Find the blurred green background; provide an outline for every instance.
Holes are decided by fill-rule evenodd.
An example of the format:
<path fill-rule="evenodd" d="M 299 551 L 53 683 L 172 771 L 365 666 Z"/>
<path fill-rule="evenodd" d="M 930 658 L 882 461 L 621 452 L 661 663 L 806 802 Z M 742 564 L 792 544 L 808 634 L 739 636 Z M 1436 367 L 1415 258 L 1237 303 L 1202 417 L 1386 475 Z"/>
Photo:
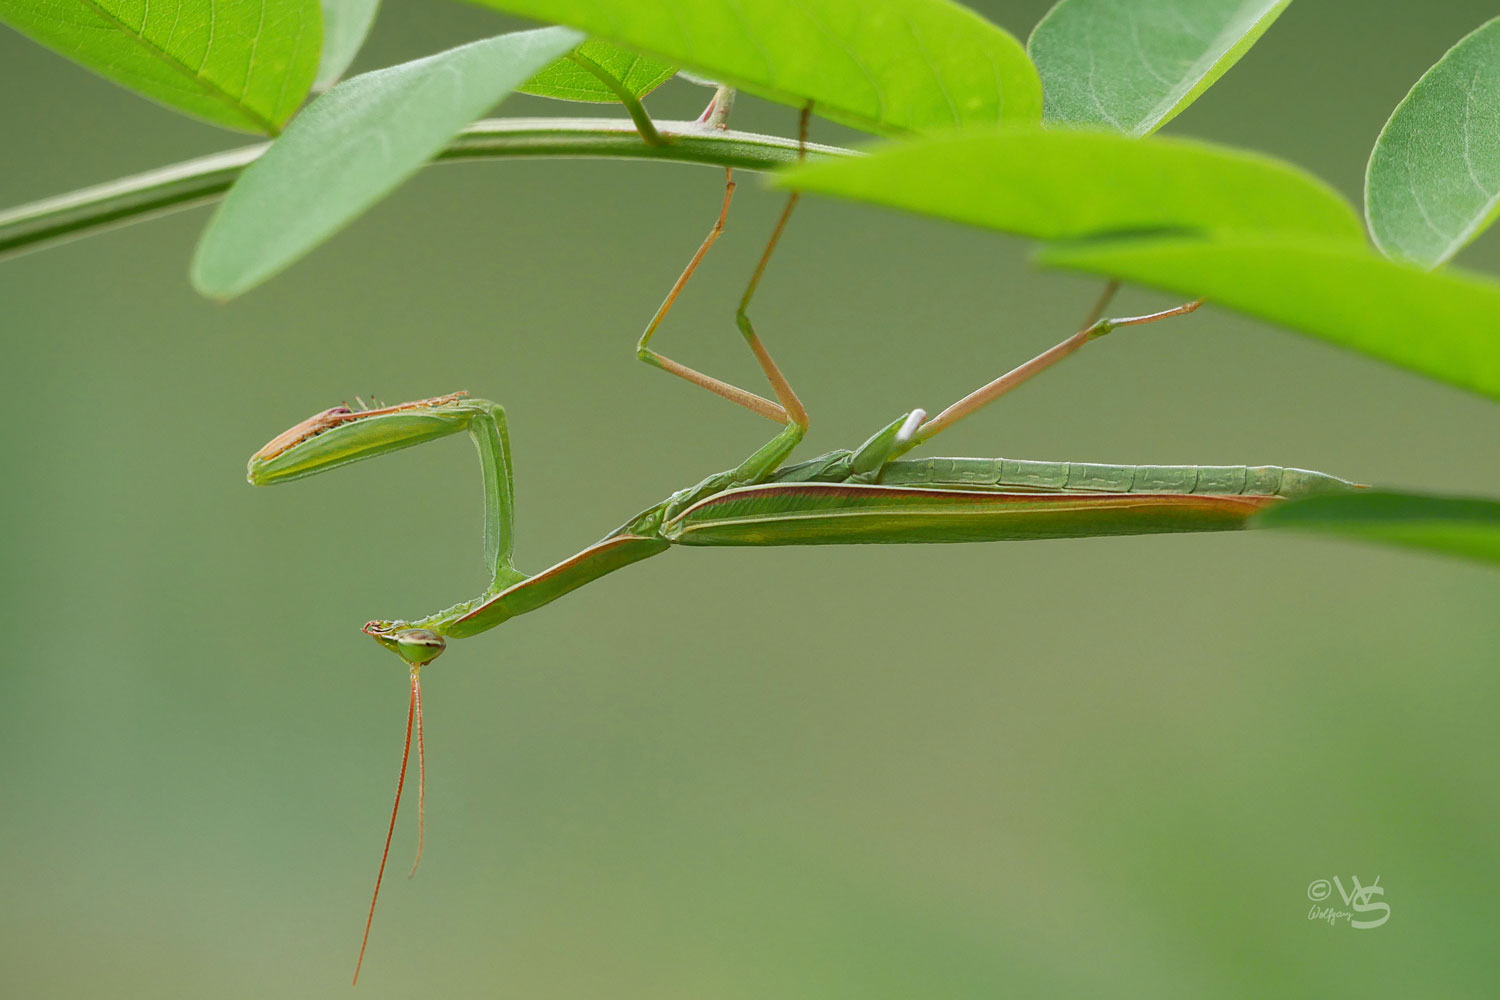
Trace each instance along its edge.
<path fill-rule="evenodd" d="M 363 995 L 698 998 L 1493 996 L 1500 764 L 1494 736 L 1500 575 L 1464 562 L 1292 536 L 1225 535 L 993 545 L 671 552 L 452 650 L 426 674 L 429 842 L 419 878 L 399 877 L 415 839 L 414 809 L 403 815 L 360 989 Z M 244 459 L 282 427 L 357 393 L 399 401 L 464 388 L 507 405 L 517 466 L 522 565 L 547 566 L 671 490 L 732 464 L 769 436 L 770 425 L 633 361 L 632 341 L 713 217 L 721 177 L 691 166 L 556 160 L 433 168 L 289 273 L 229 306 L 195 297 L 185 270 L 203 209 L 0 264 L 4 343 L 4 683 L 0 690 L 0 991 L 9 996 L 326 996 L 347 990 L 398 762 L 406 687 L 401 664 L 357 631 L 366 618 L 425 614 L 479 589 L 477 474 L 461 438 L 272 491 L 245 485 Z M 1190 318 L 1113 337 L 944 438 L 941 453 L 1104 461 L 1292 464 L 1394 486 L 1497 493 L 1494 404 L 1209 308 Z M 815 415 L 806 454 L 855 443 L 908 407 L 937 408 L 1074 329 L 1096 283 L 1031 270 L 1021 241 L 813 198 L 804 203 L 756 303 L 758 324 Z M 1304 0 L 1170 130 L 1265 150 L 1314 169 L 1358 201 L 1368 147 L 1411 82 L 1494 5 Z M 0 35 L 4 149 L 0 205 L 41 197 L 241 142 L 146 103 L 8 32 Z M 668 354 L 758 388 L 731 309 L 780 201 L 747 183 L 723 240 L 658 341 Z M 358 66 L 371 69 L 512 26 L 460 4 L 390 4 Z M 1390 922 L 1367 932 L 1308 920 L 1308 883 L 1336 876 L 1384 886 Z M 662 117 L 691 117 L 707 92 L 674 82 L 649 102 Z M 1020 1 L 979 7 L 1023 39 L 1048 5 Z M 796 112 L 744 99 L 739 127 L 789 133 Z M 516 98 L 506 114 L 588 114 L 590 109 Z M 1500 241 L 1467 251 L 1462 264 L 1500 272 Z M 1121 309 L 1159 307 L 1168 300 L 1132 291 Z"/>

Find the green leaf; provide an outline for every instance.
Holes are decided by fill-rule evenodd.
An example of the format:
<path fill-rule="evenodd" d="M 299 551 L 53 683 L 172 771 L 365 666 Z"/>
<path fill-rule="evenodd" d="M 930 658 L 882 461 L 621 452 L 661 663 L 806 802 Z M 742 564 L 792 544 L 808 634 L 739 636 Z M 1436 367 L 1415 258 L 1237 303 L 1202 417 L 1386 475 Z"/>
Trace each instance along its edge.
<path fill-rule="evenodd" d="M 321 0 L 323 31 L 323 43 L 321 57 L 313 87 L 318 93 L 327 90 L 337 82 L 348 68 L 362 46 L 378 11 L 379 0 Z"/>
<path fill-rule="evenodd" d="M 812 100 L 819 115 L 868 131 L 891 133 L 1038 120 L 1041 107 L 1040 82 L 1022 47 L 1012 36 L 966 8 L 943 0 L 699 0 L 474 0 L 504 12 L 569 26 L 762 97 L 799 107 Z"/>
<path fill-rule="evenodd" d="M 595 39 L 589 39 L 575 51 L 578 56 L 589 60 L 619 81 L 626 90 L 639 100 L 671 78 L 677 70 L 673 66 Z M 570 101 L 608 103 L 619 103 L 619 96 L 597 76 L 570 58 L 565 57 L 547 67 L 518 89 L 522 93 Z"/>
<path fill-rule="evenodd" d="M 1144 283 L 1188 296 L 1205 296 L 1213 303 L 1258 317 L 1500 400 L 1500 284 L 1486 277 L 1452 270 L 1430 272 L 1388 260 L 1363 245 L 1311 241 L 1271 234 L 1234 234 L 1205 239 L 1180 238 L 1127 240 L 1050 246 L 1038 253 L 1041 263 Z"/>
<path fill-rule="evenodd" d="M 1114 129 L 1135 137 L 1149 134 L 1177 115 L 1233 66 L 1278 17 L 1291 0 L 1060 0 L 1035 28 L 1028 42 L 1028 52 L 1038 67 L 1044 86 L 1044 120 L 1053 123 Z"/>
<path fill-rule="evenodd" d="M 412 62 L 357 76 L 334 87 L 307 107 L 276 142 L 242 174 L 212 218 L 197 249 L 191 273 L 194 284 L 203 294 L 224 299 L 237 295 L 268 279 L 336 232 L 411 176 L 458 132 L 541 68 L 582 41 L 577 33 L 560 27 L 509 34 L 473 43 Z"/>
<path fill-rule="evenodd" d="M 1258 515 L 1251 524 L 1258 527 L 1306 531 L 1432 550 L 1500 564 L 1500 503 L 1492 500 L 1380 491 L 1361 492 L 1352 494 L 1320 496 L 1278 505 Z"/>
<path fill-rule="evenodd" d="M 1160 138 L 1137 140 L 1109 133 L 1019 128 L 1000 131 L 976 131 L 888 144 L 863 157 L 810 163 L 777 175 L 776 183 L 797 189 L 866 201 L 1035 238 L 1058 239 L 1147 230 L 1282 229 L 1363 241 L 1363 229 L 1353 208 L 1322 181 L 1288 164 L 1263 156 L 1191 140 Z"/>
<path fill-rule="evenodd" d="M 229 128 L 275 135 L 296 110 L 313 80 L 318 61 L 321 36 L 318 0 L 87 0 L 0 0 L 0 21 L 107 78 L 167 106 Z"/>
<path fill-rule="evenodd" d="M 1374 241 L 1386 255 L 1433 268 L 1445 262 L 1492 223 L 1500 211 L 1500 18 L 1495 18 L 1465 37 L 1428 70 L 1395 109 L 1374 146 L 1366 172 L 1366 212 Z"/>

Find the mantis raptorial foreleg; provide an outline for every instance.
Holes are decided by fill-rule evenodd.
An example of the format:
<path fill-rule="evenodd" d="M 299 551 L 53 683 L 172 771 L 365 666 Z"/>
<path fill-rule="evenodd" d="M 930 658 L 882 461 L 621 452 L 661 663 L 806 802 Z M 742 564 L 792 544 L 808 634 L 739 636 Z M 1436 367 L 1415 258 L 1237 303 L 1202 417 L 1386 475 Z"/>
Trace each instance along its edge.
<path fill-rule="evenodd" d="M 256 483 L 287 481 L 459 432 L 467 432 L 476 445 L 482 469 L 485 561 L 492 578 L 485 595 L 496 593 L 528 578 L 514 567 L 513 479 L 504 409 L 491 402 L 465 399 L 466 393 L 455 394 L 375 409 L 340 406 L 321 412 L 277 436 L 251 458 L 250 479 Z M 391 844 L 415 726 L 419 761 L 418 842 L 411 875 L 420 863 L 425 832 L 425 750 L 423 742 L 420 669 L 441 654 L 447 645 L 441 634 L 423 627 L 384 629 L 383 623 L 371 622 L 365 630 L 409 663 L 410 685 L 408 716 L 397 789 L 355 973 L 357 981 Z"/>

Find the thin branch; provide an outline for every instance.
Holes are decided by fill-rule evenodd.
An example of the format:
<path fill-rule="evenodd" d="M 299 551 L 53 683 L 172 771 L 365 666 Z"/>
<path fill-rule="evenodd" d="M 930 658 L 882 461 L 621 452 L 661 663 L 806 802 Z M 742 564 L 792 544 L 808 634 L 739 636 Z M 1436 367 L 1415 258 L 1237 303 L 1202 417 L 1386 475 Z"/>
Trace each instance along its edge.
<path fill-rule="evenodd" d="M 634 121 L 622 119 L 517 118 L 484 120 L 466 128 L 434 161 L 530 157 L 655 159 L 690 164 L 764 171 L 794 162 L 798 156 L 797 139 L 705 127 L 695 122 L 657 122 L 656 129 L 667 142 L 653 145 L 640 136 Z M 224 194 L 241 172 L 263 154 L 269 143 L 212 154 L 0 212 L 0 261 L 94 233 L 214 201 Z M 834 146 L 808 145 L 809 153 L 816 156 L 852 155 L 852 151 Z"/>

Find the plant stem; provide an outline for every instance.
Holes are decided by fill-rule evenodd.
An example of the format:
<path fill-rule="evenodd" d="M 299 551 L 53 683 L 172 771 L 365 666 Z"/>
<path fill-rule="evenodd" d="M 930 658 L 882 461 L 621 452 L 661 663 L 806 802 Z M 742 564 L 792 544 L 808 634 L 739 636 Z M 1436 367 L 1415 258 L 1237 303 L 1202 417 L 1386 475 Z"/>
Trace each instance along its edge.
<path fill-rule="evenodd" d="M 640 101 L 625 85 L 612 74 L 593 60 L 575 50 L 566 57 L 594 76 L 613 92 L 631 118 L 643 140 L 651 145 L 661 145 L 668 142 L 656 128 L 653 120 Z"/>
<path fill-rule="evenodd" d="M 433 161 L 524 157 L 611 158 L 649 159 L 752 170 L 770 170 L 797 160 L 797 139 L 709 128 L 694 122 L 657 122 L 656 127 L 666 144 L 647 143 L 630 119 L 562 118 L 485 119 L 464 130 Z M 0 260 L 119 226 L 214 201 L 269 147 L 267 143 L 212 154 L 0 212 Z M 836 146 L 808 145 L 810 156 L 849 155 L 853 152 Z"/>

